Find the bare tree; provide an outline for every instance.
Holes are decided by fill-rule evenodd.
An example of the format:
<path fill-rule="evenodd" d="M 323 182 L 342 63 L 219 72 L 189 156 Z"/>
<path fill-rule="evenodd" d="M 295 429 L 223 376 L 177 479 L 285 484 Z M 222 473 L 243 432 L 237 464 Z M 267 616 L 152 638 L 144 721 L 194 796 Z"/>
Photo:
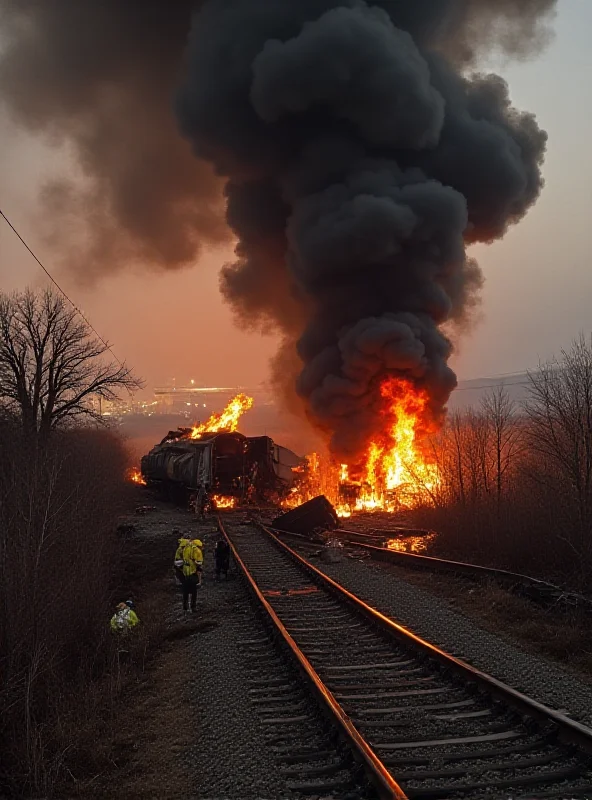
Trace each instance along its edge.
<path fill-rule="evenodd" d="M 92 406 L 92 396 L 108 400 L 117 400 L 121 390 L 131 391 L 140 388 L 142 384 L 126 365 L 106 357 L 109 350 L 108 344 L 97 338 L 88 324 L 61 296 L 49 289 L 41 292 L 26 291 L 22 293 L 0 294 L 0 403 L 8 412 L 18 415 L 26 434 L 45 439 L 54 428 L 84 417 L 100 420 L 100 416 Z"/>
<path fill-rule="evenodd" d="M 592 546 L 591 538 L 592 526 L 592 340 L 586 340 L 582 334 L 572 345 L 568 351 L 562 351 L 561 358 L 542 365 L 537 372 L 530 374 L 530 399 L 526 409 L 530 419 L 529 434 L 530 445 L 542 460 L 554 465 L 554 473 L 549 476 L 551 484 L 549 488 L 557 493 L 559 484 L 571 486 L 577 510 L 577 540 L 572 543 L 579 554 L 589 553 Z"/>
<path fill-rule="evenodd" d="M 483 399 L 481 404 L 484 417 L 491 431 L 493 440 L 493 455 L 496 489 L 497 509 L 499 514 L 505 477 L 521 447 L 521 429 L 516 411 L 515 403 L 511 400 L 504 386 L 500 386 L 489 390 Z"/>
<path fill-rule="evenodd" d="M 459 412 L 455 412 L 450 416 L 449 427 L 453 444 L 454 460 L 458 489 L 458 493 L 461 505 L 466 507 L 467 503 L 464 469 L 464 447 L 466 439 L 466 433 L 462 416 Z"/>

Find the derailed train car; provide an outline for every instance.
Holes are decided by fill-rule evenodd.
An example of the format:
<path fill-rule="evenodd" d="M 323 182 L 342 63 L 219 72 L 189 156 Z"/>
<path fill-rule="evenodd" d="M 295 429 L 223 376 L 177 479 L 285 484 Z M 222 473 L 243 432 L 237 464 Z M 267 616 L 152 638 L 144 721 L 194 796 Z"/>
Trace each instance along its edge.
<path fill-rule="evenodd" d="M 239 433 L 206 433 L 199 439 L 184 438 L 182 430 L 169 435 L 141 459 L 142 476 L 148 485 L 158 486 L 174 499 L 184 499 L 205 485 L 213 494 L 236 498 L 242 502 L 263 502 L 280 498 L 288 494 L 298 476 L 293 468 L 302 466 L 303 460 L 291 451 L 275 444 L 269 436 L 247 437 Z"/>

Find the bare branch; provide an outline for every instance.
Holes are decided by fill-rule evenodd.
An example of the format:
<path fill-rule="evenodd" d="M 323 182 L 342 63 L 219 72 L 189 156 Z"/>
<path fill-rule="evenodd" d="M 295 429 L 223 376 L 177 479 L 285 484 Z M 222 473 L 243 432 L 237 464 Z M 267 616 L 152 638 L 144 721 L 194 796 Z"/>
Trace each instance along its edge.
<path fill-rule="evenodd" d="M 50 289 L 37 293 L 30 291 L 8 295 L 0 295 L 0 404 L 6 411 L 19 414 L 24 430 L 29 434 L 47 436 L 51 430 L 81 417 L 97 420 L 98 416 L 92 407 L 91 400 L 94 395 L 110 400 L 117 399 L 122 391 L 133 392 L 143 385 L 126 365 L 107 357 L 109 346 L 95 336 L 86 321 L 59 295 Z"/>

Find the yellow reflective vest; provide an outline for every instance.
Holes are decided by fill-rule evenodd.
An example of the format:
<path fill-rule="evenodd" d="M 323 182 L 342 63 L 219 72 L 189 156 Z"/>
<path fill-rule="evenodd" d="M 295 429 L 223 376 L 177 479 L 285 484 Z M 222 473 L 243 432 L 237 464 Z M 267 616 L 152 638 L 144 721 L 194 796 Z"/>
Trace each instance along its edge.
<path fill-rule="evenodd" d="M 118 633 L 123 633 L 128 631 L 139 623 L 139 619 L 136 613 L 128 607 L 117 610 L 110 620 L 110 626 L 112 631 Z"/>
<path fill-rule="evenodd" d="M 197 546 L 190 543 L 181 548 L 179 548 L 176 557 L 179 560 L 183 560 L 183 565 L 182 570 L 184 575 L 188 576 L 196 574 L 203 564 L 203 554 L 201 549 Z"/>
<path fill-rule="evenodd" d="M 178 547 L 175 554 L 174 561 L 183 561 L 183 551 L 186 546 L 190 544 L 190 540 L 186 538 L 180 538 Z"/>

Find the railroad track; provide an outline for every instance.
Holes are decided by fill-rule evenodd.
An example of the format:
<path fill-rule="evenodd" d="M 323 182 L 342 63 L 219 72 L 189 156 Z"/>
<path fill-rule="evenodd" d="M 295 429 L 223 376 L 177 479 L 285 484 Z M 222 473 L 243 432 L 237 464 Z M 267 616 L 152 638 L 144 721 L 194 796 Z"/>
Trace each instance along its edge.
<path fill-rule="evenodd" d="M 566 611 L 577 609 L 587 613 L 592 613 L 592 598 L 533 577 L 505 570 L 414 553 L 403 552 L 385 547 L 382 543 L 389 538 L 388 532 L 381 536 L 342 529 L 337 529 L 330 532 L 329 537 L 364 552 L 372 559 L 411 569 L 450 574 L 477 582 L 488 581 L 493 582 L 513 592 L 546 608 L 554 608 Z M 303 535 L 272 529 L 282 538 L 304 547 L 313 546 L 321 544 Z"/>
<path fill-rule="evenodd" d="M 227 523 L 225 531 L 238 564 L 276 633 L 275 638 L 288 653 L 318 705 L 354 760 L 362 767 L 378 797 L 480 799 L 592 798 L 592 731 L 562 715 L 547 708 L 424 641 L 370 607 L 312 566 L 266 528 Z M 293 710 L 289 694 L 299 690 L 288 680 L 261 686 L 260 695 L 279 709 L 272 720 L 280 733 L 294 723 L 305 723 L 306 712 Z M 326 756 L 309 748 L 302 753 L 310 769 L 317 757 L 322 767 Z M 290 749 L 284 733 L 279 745 Z"/>

